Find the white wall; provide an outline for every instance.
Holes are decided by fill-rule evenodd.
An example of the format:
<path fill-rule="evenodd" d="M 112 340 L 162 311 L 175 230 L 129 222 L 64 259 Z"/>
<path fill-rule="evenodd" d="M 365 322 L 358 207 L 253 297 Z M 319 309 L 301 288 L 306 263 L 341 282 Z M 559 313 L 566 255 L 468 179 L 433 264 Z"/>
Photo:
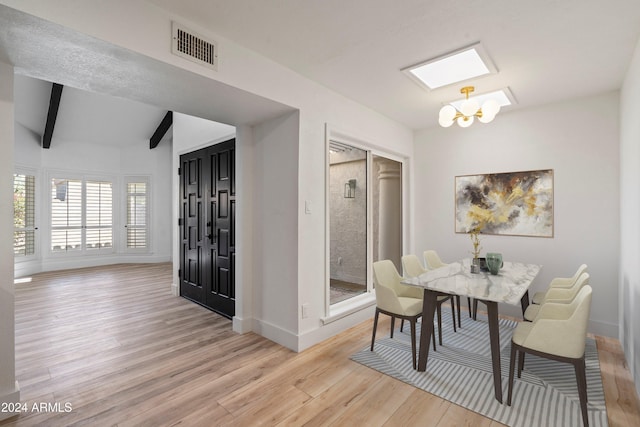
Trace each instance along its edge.
<path fill-rule="evenodd" d="M 621 234 L 620 259 L 619 316 L 620 327 L 619 338 L 635 382 L 636 389 L 640 394 L 640 333 L 640 285 L 640 220 L 640 195 L 638 189 L 640 185 L 640 122 L 638 118 L 640 114 L 640 42 L 637 46 L 621 90 L 620 151 L 620 208 L 621 212 L 620 219 Z"/>
<path fill-rule="evenodd" d="M 169 42 L 171 20 L 176 17 L 144 2 L 117 1 L 84 3 L 67 0 L 49 1 L 23 1 L 1 0 L 5 4 L 127 49 L 161 61 L 256 95 L 291 107 L 296 112 L 297 122 L 289 116 L 285 116 L 283 129 L 278 127 L 278 117 L 254 122 L 235 123 L 222 117 L 234 117 L 235 111 L 224 112 L 224 105 L 232 100 L 207 96 L 206 101 L 211 106 L 197 111 L 173 110 L 241 127 L 251 141 L 246 155 L 253 160 L 256 171 L 263 171 L 265 179 L 259 182 L 257 172 L 248 183 L 255 196 L 254 211 L 262 210 L 270 215 L 261 219 L 248 211 L 239 227 L 251 229 L 255 236 L 264 236 L 256 244 L 269 248 L 263 259 L 248 252 L 246 259 L 252 259 L 253 269 L 244 271 L 248 275 L 253 274 L 252 287 L 260 292 L 261 300 L 255 299 L 250 307 L 243 307 L 243 316 L 254 316 L 251 322 L 245 318 L 241 329 L 246 331 L 246 322 L 269 327 L 273 332 L 272 339 L 297 350 L 301 350 L 363 319 L 355 315 L 326 329 L 323 325 L 325 289 L 328 279 L 325 275 L 325 124 L 329 123 L 351 135 L 404 157 L 409 157 L 413 149 L 413 136 L 410 130 L 265 58 L 215 34 L 215 29 L 200 28 L 177 17 L 179 21 L 201 34 L 214 38 L 221 46 L 220 66 L 217 73 L 170 54 Z M 149 103 L 153 96 L 162 97 L 162 85 L 153 90 L 143 87 L 146 98 L 136 100 Z M 300 309 L 302 303 L 309 304 L 309 317 L 301 320 Z M 282 197 L 267 186 L 284 185 Z M 310 202 L 313 213 L 305 214 L 305 202 Z M 146 79 L 138 84 L 142 86 L 156 80 Z M 276 135 L 286 134 L 284 140 L 278 142 Z M 177 103 L 190 106 L 186 100 Z M 275 182 L 285 177 L 287 182 Z M 83 79 L 96 77 L 83 75 Z M 219 117 L 211 111 L 221 112 Z M 83 83 L 89 85 L 105 82 Z M 174 82 L 164 82 L 170 87 Z"/>
<path fill-rule="evenodd" d="M 458 127 L 429 129 L 416 134 L 414 165 L 416 186 L 414 192 L 415 231 L 414 252 L 419 253 L 426 249 L 436 249 L 445 262 L 470 256 L 471 244 L 467 234 L 454 234 L 454 177 L 458 175 L 549 169 L 554 169 L 554 238 L 498 236 L 481 236 L 483 252 L 501 252 L 506 260 L 543 264 L 542 270 L 532 286 L 531 293 L 545 289 L 552 277 L 571 276 L 581 263 L 588 263 L 594 295 L 591 317 L 590 332 L 617 337 L 618 317 L 619 201 L 619 165 L 618 92 L 514 112 L 502 111 L 491 124 L 476 123 L 466 130 Z M 500 307 L 501 312 L 518 315 L 519 307 Z"/>
<path fill-rule="evenodd" d="M 298 349 L 298 296 L 303 286 L 298 280 L 300 267 L 298 249 L 298 202 L 299 184 L 298 180 L 299 132 L 300 115 L 297 111 L 258 125 L 253 128 L 254 151 L 255 161 L 252 181 L 254 189 L 252 232 L 254 266 L 253 271 L 254 282 L 253 291 L 253 330 L 264 336 L 293 349 Z"/>
<path fill-rule="evenodd" d="M 167 137 L 154 149 L 150 150 L 148 140 L 132 140 L 115 144 L 88 144 L 82 141 L 72 141 L 53 138 L 51 149 L 41 149 L 39 137 L 16 123 L 15 142 L 15 165 L 33 170 L 36 174 L 37 199 L 36 203 L 39 249 L 37 259 L 23 262 L 17 258 L 15 275 L 19 276 L 58 269 L 73 268 L 124 262 L 165 262 L 171 260 L 171 249 L 172 237 L 170 232 L 171 216 L 171 142 Z M 60 173 L 66 174 L 109 177 L 114 179 L 114 252 L 109 254 L 77 256 L 57 256 L 50 253 L 47 245 L 50 229 L 47 222 L 50 199 L 49 190 L 49 176 Z M 150 250 L 146 253 L 125 253 L 124 214 L 125 205 L 124 190 L 126 176 L 144 176 L 150 180 Z"/>

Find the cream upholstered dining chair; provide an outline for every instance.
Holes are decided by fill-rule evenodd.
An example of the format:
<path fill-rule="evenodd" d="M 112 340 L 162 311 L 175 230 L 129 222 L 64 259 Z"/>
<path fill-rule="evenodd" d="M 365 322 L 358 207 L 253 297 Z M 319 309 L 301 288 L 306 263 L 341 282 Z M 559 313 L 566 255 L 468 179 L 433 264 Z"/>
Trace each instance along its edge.
<path fill-rule="evenodd" d="M 528 306 L 524 314 L 524 319 L 527 321 L 533 321 L 538 315 L 541 309 L 544 305 L 549 303 L 562 304 L 569 304 L 573 302 L 581 289 L 589 283 L 589 274 L 584 271 L 570 288 L 551 288 L 545 293 L 545 297 L 541 302 L 541 304 L 533 304 Z"/>
<path fill-rule="evenodd" d="M 394 322 L 396 317 L 410 322 L 411 332 L 412 360 L 414 369 L 416 368 L 416 323 L 418 318 L 422 315 L 423 303 L 422 297 L 416 297 L 415 290 L 420 291 L 409 286 L 401 284 L 401 277 L 392 261 L 388 260 L 382 260 L 373 263 L 373 274 L 376 298 L 376 307 L 371 345 L 371 352 L 374 348 L 379 312 L 391 316 L 391 337 L 393 337 Z"/>
<path fill-rule="evenodd" d="M 541 357 L 566 363 L 570 363 L 574 366 L 583 421 L 584 426 L 588 427 L 587 398 L 587 386 L 585 360 L 584 356 L 585 352 L 586 337 L 592 297 L 592 288 L 587 285 L 582 287 L 575 299 L 569 304 L 546 303 L 540 306 L 540 311 L 534 322 L 520 322 L 515 329 L 512 336 L 509 373 L 509 385 L 507 401 L 507 405 L 511 405 L 514 379 L 514 368 L 516 353 L 518 357 L 518 377 L 520 377 L 524 364 L 525 352 Z"/>
<path fill-rule="evenodd" d="M 404 255 L 401 259 L 405 277 L 416 277 L 427 271 L 422 265 L 416 255 L 410 254 L 408 255 Z M 442 330 L 441 323 L 442 325 L 441 307 L 444 302 L 451 301 L 452 318 L 454 331 L 455 333 L 457 331 L 456 326 L 455 303 L 452 295 L 438 295 L 437 300 L 436 309 L 437 313 L 438 331 L 439 344 L 442 346 Z M 422 299 L 424 291 L 418 288 L 414 288 L 420 292 Z M 435 349 L 435 335 L 432 335 L 434 340 L 433 343 L 434 351 Z"/>
<path fill-rule="evenodd" d="M 435 250 L 427 250 L 423 252 L 423 256 L 427 269 L 434 269 L 442 267 L 448 265 L 441 260 L 439 256 Z M 456 296 L 455 299 L 457 303 L 458 324 L 461 328 L 460 307 L 460 296 Z M 471 308 L 471 299 L 467 297 L 468 303 L 469 316 L 471 317 L 472 313 Z"/>
<path fill-rule="evenodd" d="M 542 304 L 543 301 L 548 290 L 555 288 L 568 288 L 572 287 L 581 275 L 583 273 L 587 271 L 587 264 L 582 264 L 573 276 L 569 278 L 560 277 L 552 279 L 547 290 L 547 291 L 536 292 L 533 296 L 532 301 L 533 304 Z"/>

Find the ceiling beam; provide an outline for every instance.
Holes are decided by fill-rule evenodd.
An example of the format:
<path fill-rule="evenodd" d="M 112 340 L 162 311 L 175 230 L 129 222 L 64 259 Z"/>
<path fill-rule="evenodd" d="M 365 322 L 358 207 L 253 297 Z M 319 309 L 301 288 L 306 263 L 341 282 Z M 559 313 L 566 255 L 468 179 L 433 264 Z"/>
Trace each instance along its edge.
<path fill-rule="evenodd" d="M 45 149 L 49 149 L 51 144 L 52 137 L 54 130 L 56 121 L 63 88 L 63 85 L 55 83 L 53 82 L 52 87 L 50 100 L 45 129 L 42 139 L 42 147 Z"/>
<path fill-rule="evenodd" d="M 172 125 L 172 121 L 173 115 L 172 111 L 168 111 L 164 117 L 156 130 L 150 139 L 150 149 L 156 148 L 161 140 Z"/>

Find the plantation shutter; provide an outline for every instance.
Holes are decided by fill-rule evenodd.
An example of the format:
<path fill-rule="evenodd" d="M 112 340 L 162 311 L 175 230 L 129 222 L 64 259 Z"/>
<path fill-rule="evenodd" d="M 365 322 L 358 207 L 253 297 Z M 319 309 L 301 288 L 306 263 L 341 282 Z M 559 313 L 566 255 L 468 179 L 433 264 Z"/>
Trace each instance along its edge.
<path fill-rule="evenodd" d="M 82 181 L 78 180 L 58 179 L 54 177 L 51 181 L 51 248 L 53 252 L 62 252 L 82 249 Z"/>
<path fill-rule="evenodd" d="M 26 256 L 35 254 L 35 176 L 22 174 L 14 174 L 14 257 Z"/>
<path fill-rule="evenodd" d="M 113 238 L 113 191 L 111 182 L 99 181 L 86 181 L 86 221 L 85 225 L 86 231 L 86 245 L 87 249 L 107 248 L 112 246 Z"/>
<path fill-rule="evenodd" d="M 147 183 L 143 182 L 129 182 L 127 185 L 127 248 L 132 249 L 143 249 L 147 248 L 147 233 Z"/>

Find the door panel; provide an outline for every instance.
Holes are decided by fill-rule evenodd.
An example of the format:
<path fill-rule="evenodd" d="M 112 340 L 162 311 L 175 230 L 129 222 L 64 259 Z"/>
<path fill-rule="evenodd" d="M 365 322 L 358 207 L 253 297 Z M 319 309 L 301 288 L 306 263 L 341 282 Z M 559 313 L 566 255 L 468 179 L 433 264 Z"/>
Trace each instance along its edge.
<path fill-rule="evenodd" d="M 207 307 L 228 317 L 235 315 L 235 287 L 233 270 L 235 251 L 234 239 L 235 213 L 235 191 L 232 192 L 235 173 L 235 140 L 231 140 L 181 156 L 181 201 L 183 205 L 181 223 L 183 240 L 181 258 L 181 295 Z"/>
<path fill-rule="evenodd" d="M 199 266 L 201 258 L 202 245 L 200 233 L 201 227 L 202 203 L 201 178 L 200 180 L 202 162 L 197 156 L 187 155 L 181 157 L 181 166 L 183 181 L 181 186 L 182 220 L 181 270 L 182 274 L 181 287 L 181 295 L 196 301 L 203 299 L 204 295 L 203 282 Z"/>

